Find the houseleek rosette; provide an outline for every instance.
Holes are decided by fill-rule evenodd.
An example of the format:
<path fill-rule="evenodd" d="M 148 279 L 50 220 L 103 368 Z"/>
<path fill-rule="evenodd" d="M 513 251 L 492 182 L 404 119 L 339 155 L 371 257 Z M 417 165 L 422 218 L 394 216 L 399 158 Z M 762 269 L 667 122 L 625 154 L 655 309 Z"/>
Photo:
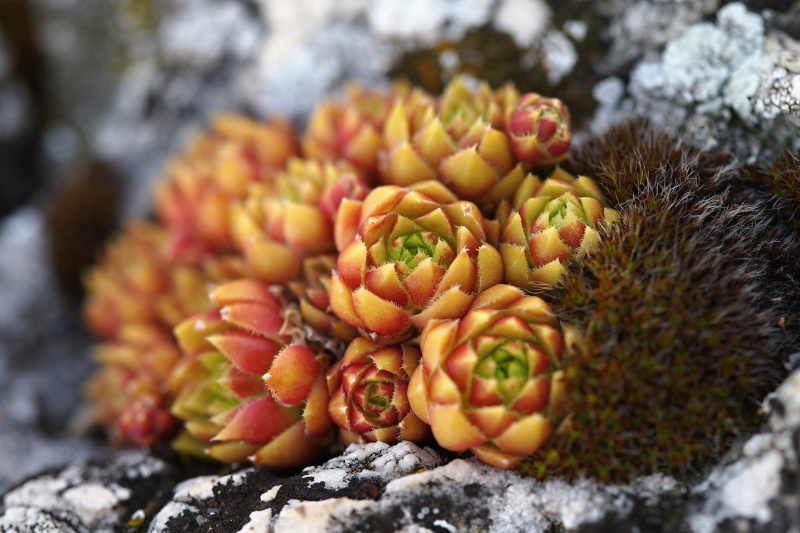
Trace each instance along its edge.
<path fill-rule="evenodd" d="M 330 396 L 329 413 L 333 421 L 340 427 L 343 440 L 348 443 L 363 441 L 378 441 L 394 444 L 401 441 L 423 442 L 430 434 L 430 428 L 411 411 L 407 394 L 408 382 L 420 359 L 419 348 L 407 345 L 384 346 L 359 336 L 350 343 L 342 360 L 336 363 L 328 372 L 327 377 Z"/>
<path fill-rule="evenodd" d="M 168 440 L 178 427 L 169 412 L 168 406 L 173 396 L 168 384 L 171 374 L 183 356 L 169 333 L 156 325 L 144 323 L 124 324 L 116 336 L 97 345 L 94 349 L 94 358 L 102 366 L 88 381 L 85 390 L 92 403 L 91 414 L 95 422 L 102 424 L 106 427 L 113 443 L 144 447 L 154 447 Z"/>
<path fill-rule="evenodd" d="M 445 448 L 459 452 L 469 450 L 482 460 L 500 468 L 512 468 L 534 453 L 547 441 L 560 417 L 565 398 L 565 383 L 562 368 L 563 340 L 555 317 L 546 303 L 538 297 L 528 296 L 519 288 L 503 284 L 492 287 L 479 295 L 467 314 L 462 319 L 430 321 L 421 338 L 422 362 L 412 376 L 409 386 L 409 399 L 414 413 L 430 425 L 436 441 Z"/>
<path fill-rule="evenodd" d="M 228 272 L 228 266 L 211 261 L 203 268 L 173 263 L 167 251 L 169 236 L 167 230 L 154 224 L 136 222 L 127 226 L 123 234 L 108 247 L 99 264 L 85 277 L 88 294 L 84 309 L 87 324 L 103 341 L 94 347 L 94 356 L 100 367 L 85 387 L 91 402 L 91 413 L 94 420 L 107 427 L 112 440 L 116 443 L 152 447 L 169 438 L 175 426 L 168 413 L 170 403 L 174 397 L 174 391 L 169 385 L 170 377 L 183 356 L 171 333 L 172 327 L 186 317 L 209 308 L 204 288 L 208 283 L 222 279 Z"/>
<path fill-rule="evenodd" d="M 369 90 L 355 84 L 349 86 L 344 99 L 340 102 L 333 101 L 324 103 L 316 108 L 309 121 L 307 130 L 302 139 L 303 155 L 310 159 L 328 162 L 345 161 L 356 169 L 369 181 L 374 181 L 377 174 L 379 153 L 382 143 L 381 135 L 386 119 L 397 101 L 411 103 L 429 98 L 420 91 L 412 89 L 408 84 L 397 82 L 388 90 Z"/>
<path fill-rule="evenodd" d="M 507 127 L 513 152 L 518 160 L 530 165 L 534 170 L 554 165 L 568 158 L 571 139 L 570 114 L 567 107 L 560 99 L 544 97 L 536 93 L 525 93 L 520 99 L 508 119 Z"/>
<path fill-rule="evenodd" d="M 331 279 L 331 274 L 336 265 L 336 254 L 325 254 L 306 258 L 303 262 L 301 279 L 288 284 L 289 290 L 297 300 L 303 322 L 312 328 L 318 333 L 332 341 L 347 343 L 359 335 L 356 328 L 340 319 L 330 308 L 330 298 L 329 294 Z"/>
<path fill-rule="evenodd" d="M 529 289 L 539 286 L 553 286 L 561 281 L 571 260 L 587 256 L 597 247 L 601 239 L 601 226 L 618 220 L 619 214 L 616 210 L 605 207 L 599 189 L 590 179 L 583 177 L 576 178 L 558 169 L 551 177 L 541 182 L 535 178 L 528 176 L 516 193 L 513 200 L 518 207 L 508 212 L 509 204 L 502 205 L 498 210 L 498 217 L 503 223 L 499 246 L 504 264 L 506 282 Z"/>
<path fill-rule="evenodd" d="M 363 198 L 367 190 L 360 178 L 350 167 L 308 160 L 295 159 L 289 162 L 285 171 L 277 174 L 271 183 L 252 187 L 247 197 L 232 207 L 232 234 L 237 249 L 243 255 L 254 276 L 267 283 L 282 284 L 299 279 L 303 258 L 334 251 L 333 226 L 339 207 L 344 197 Z"/>
<path fill-rule="evenodd" d="M 342 205 L 336 227 L 337 242 L 346 243 L 338 257 L 337 270 L 331 279 L 330 292 L 331 309 L 344 321 L 360 329 L 364 335 L 379 343 L 391 344 L 411 337 L 431 319 L 460 317 L 466 312 L 477 294 L 502 281 L 502 262 L 499 252 L 487 242 L 487 226 L 477 206 L 469 202 L 458 201 L 454 194 L 439 182 L 427 181 L 405 188 L 386 186 L 376 188 L 361 202 L 345 201 Z"/>
<path fill-rule="evenodd" d="M 468 89 L 464 79 L 456 78 L 445 90 L 438 102 L 421 101 L 412 106 L 402 102 L 396 103 L 386 122 L 383 133 L 385 151 L 380 165 L 382 183 L 404 186 L 426 180 L 440 180 L 453 190 L 460 199 L 482 204 L 499 201 L 504 195 L 511 194 L 525 173 L 516 163 L 509 136 L 503 128 L 507 108 L 516 102 L 518 94 L 511 84 L 495 92 L 484 83 L 474 92 Z"/>
<path fill-rule="evenodd" d="M 176 375 L 181 382 L 182 393 L 173 406 L 174 414 L 184 420 L 187 433 L 176 442 L 176 447 L 187 452 L 201 451 L 222 462 L 238 462 L 245 459 L 273 469 L 288 469 L 301 466 L 312 460 L 330 440 L 332 424 L 327 412 L 328 398 L 325 374 L 328 368 L 328 356 L 317 347 L 294 342 L 285 330 L 286 320 L 282 309 L 286 306 L 264 284 L 251 280 L 240 280 L 219 286 L 210 295 L 218 307 L 216 318 L 212 315 L 193 318 L 180 325 L 176 332 L 183 349 L 195 355 Z"/>
<path fill-rule="evenodd" d="M 230 251 L 233 246 L 230 223 L 230 203 L 245 197 L 252 183 L 268 183 L 278 171 L 284 167 L 289 159 L 298 154 L 298 142 L 293 128 L 285 120 L 274 120 L 268 123 L 261 123 L 240 115 L 224 114 L 214 118 L 210 132 L 196 136 L 183 153 L 175 157 L 167 166 L 165 178 L 155 188 L 155 204 L 157 217 L 169 228 L 171 253 L 184 261 L 200 262 L 207 254 L 216 254 Z"/>

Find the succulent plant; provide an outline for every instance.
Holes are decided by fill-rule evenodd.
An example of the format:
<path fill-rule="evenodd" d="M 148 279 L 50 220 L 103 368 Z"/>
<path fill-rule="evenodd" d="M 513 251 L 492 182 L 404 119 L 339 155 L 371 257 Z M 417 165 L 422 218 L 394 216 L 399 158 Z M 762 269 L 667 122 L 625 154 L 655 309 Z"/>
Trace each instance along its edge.
<path fill-rule="evenodd" d="M 394 444 L 400 441 L 422 442 L 430 436 L 430 428 L 411 411 L 407 393 L 409 378 L 419 363 L 421 355 L 418 348 L 408 345 L 398 345 L 386 346 L 375 343 L 363 337 L 357 337 L 349 345 L 342 359 L 332 366 L 327 375 L 328 388 L 330 396 L 329 413 L 333 421 L 340 427 L 343 440 L 347 443 L 366 441 L 378 441 Z"/>
<path fill-rule="evenodd" d="M 354 199 L 363 198 L 367 191 L 366 187 L 348 166 L 319 163 L 315 161 L 295 159 L 290 161 L 285 171 L 276 175 L 271 183 L 262 186 L 252 187 L 247 197 L 232 207 L 232 233 L 237 249 L 241 252 L 254 276 L 268 283 L 280 284 L 298 280 L 303 258 L 334 251 L 333 225 L 339 206 L 346 195 L 353 195 Z"/>
<path fill-rule="evenodd" d="M 206 284 L 238 274 L 240 268 L 235 260 L 210 260 L 203 268 L 175 263 L 168 258 L 167 248 L 169 237 L 164 227 L 136 221 L 108 248 L 99 265 L 86 276 L 88 295 L 84 310 L 87 323 L 103 341 L 95 347 L 94 354 L 101 367 L 87 384 L 87 394 L 93 401 L 92 409 L 94 420 L 108 427 L 113 441 L 120 443 L 132 443 L 149 447 L 154 446 L 170 436 L 172 428 L 164 416 L 175 393 L 169 384 L 170 376 L 183 357 L 171 333 L 172 327 L 188 316 L 207 309 Z"/>
<path fill-rule="evenodd" d="M 529 164 L 535 169 L 544 168 L 562 162 L 568 157 L 571 140 L 571 131 L 569 111 L 562 101 L 556 98 L 548 98 L 535 93 L 527 93 L 521 96 L 516 106 L 510 114 L 507 124 L 513 152 L 519 161 Z"/>
<path fill-rule="evenodd" d="M 410 338 L 430 320 L 437 318 L 458 318 L 466 311 L 477 294 L 502 281 L 502 262 L 499 252 L 487 242 L 487 228 L 481 213 L 473 203 L 456 200 L 456 196 L 439 182 L 425 181 L 403 188 L 388 185 L 376 188 L 361 202 L 343 201 L 336 227 L 337 243 L 346 243 L 338 257 L 337 267 L 330 284 L 330 303 L 333 310 L 342 320 L 356 327 L 376 342 L 390 344 Z"/>
<path fill-rule="evenodd" d="M 247 460 L 278 470 L 302 467 L 333 443 L 337 430 L 344 442 L 423 440 L 429 435 L 449 451 L 470 451 L 487 463 L 536 475 L 558 474 L 616 480 L 658 471 L 676 475 L 699 469 L 757 423 L 755 405 L 782 374 L 782 355 L 800 351 L 800 282 L 796 160 L 789 157 L 771 167 L 740 167 L 728 156 L 706 154 L 682 144 L 640 121 L 630 121 L 587 141 L 570 157 L 569 113 L 561 100 L 457 77 L 439 98 L 401 84 L 382 92 L 353 87 L 342 102 L 325 104 L 315 112 L 302 141 L 303 159 L 289 123 L 222 115 L 171 164 L 155 195 L 158 223 L 132 223 L 87 277 L 86 321 L 102 340 L 95 352 L 101 368 L 87 385 L 94 415 L 116 442 L 154 448 L 168 440 L 179 453 L 231 463 Z M 538 297 L 529 292 L 541 285 L 550 287 Z"/>
<path fill-rule="evenodd" d="M 256 281 L 244 279 L 219 285 L 210 294 L 218 309 L 217 320 L 210 314 L 189 319 L 177 328 L 176 333 L 183 349 L 194 356 L 178 375 L 182 390 L 173 407 L 173 413 L 186 421 L 186 429 L 197 443 L 206 443 L 204 451 L 209 456 L 224 462 L 238 462 L 248 459 L 257 464 L 280 470 L 296 468 L 312 460 L 330 440 L 332 424 L 327 412 L 328 396 L 325 374 L 328 368 L 328 355 L 318 348 L 292 341 L 283 311 L 284 305 L 267 286 Z M 184 445 L 192 440 L 184 437 Z"/>
<path fill-rule="evenodd" d="M 304 323 L 314 329 L 321 335 L 332 341 L 348 343 L 360 334 L 355 327 L 345 322 L 330 310 L 330 298 L 329 294 L 332 272 L 336 265 L 336 254 L 328 254 L 306 258 L 303 263 L 303 272 L 302 279 L 288 284 L 289 289 L 297 300 Z"/>
<path fill-rule="evenodd" d="M 122 326 L 115 336 L 97 345 L 94 350 L 95 360 L 102 366 L 87 383 L 85 389 L 89 398 L 93 400 L 91 414 L 94 421 L 106 427 L 113 443 L 120 444 L 130 444 L 142 447 L 153 447 L 169 439 L 176 428 L 166 408 L 173 395 L 168 385 L 171 374 L 182 358 L 182 354 L 169 334 L 156 325 L 144 323 L 134 323 Z"/>
<path fill-rule="evenodd" d="M 328 162 L 345 161 L 360 172 L 368 181 L 374 182 L 377 174 L 379 152 L 382 144 L 382 131 L 387 118 L 394 105 L 405 103 L 412 106 L 414 102 L 430 99 L 420 91 L 405 83 L 397 82 L 388 91 L 368 90 L 357 84 L 350 85 L 342 102 L 328 102 L 321 105 L 315 110 L 309 121 L 307 130 L 302 140 L 303 152 L 304 156 L 310 159 Z"/>
<path fill-rule="evenodd" d="M 284 167 L 288 160 L 298 152 L 297 139 L 291 126 L 283 119 L 264 124 L 240 115 L 225 114 L 215 117 L 210 134 L 196 137 L 183 154 L 173 159 L 167 167 L 167 177 L 156 186 L 155 196 L 156 212 L 160 220 L 169 228 L 171 253 L 182 260 L 198 262 L 207 255 L 230 251 L 233 245 L 230 224 L 230 202 L 247 196 L 249 184 L 269 182 L 277 171 Z"/>
<path fill-rule="evenodd" d="M 454 320 L 433 320 L 426 326 L 421 339 L 422 363 L 413 374 L 408 393 L 413 411 L 430 426 L 438 444 L 453 451 L 471 451 L 483 461 L 501 468 L 513 468 L 541 447 L 550 436 L 561 415 L 565 397 L 562 363 L 563 340 L 554 314 L 541 298 L 526 295 L 520 288 L 502 284 L 483 291 L 463 318 Z"/>
<path fill-rule="evenodd" d="M 404 186 L 424 180 L 441 180 L 462 199 L 480 204 L 496 202 L 511 194 L 525 175 L 514 156 L 509 137 L 503 128 L 507 106 L 515 104 L 518 94 L 511 84 L 494 93 L 484 82 L 475 92 L 468 90 L 464 78 L 457 78 L 449 84 L 438 102 L 422 102 L 415 106 L 396 104 L 388 118 L 383 132 L 385 153 L 381 161 L 381 179 L 383 183 Z"/>
<path fill-rule="evenodd" d="M 161 253 L 167 237 L 165 231 L 155 225 L 143 223 L 134 223 L 126 227 L 123 236 L 117 238 L 107 247 L 98 267 L 89 272 L 85 280 L 88 296 L 84 309 L 84 316 L 90 328 L 98 335 L 106 338 L 114 336 L 125 323 L 140 321 L 159 321 L 158 310 L 153 301 L 169 286 L 169 272 Z"/>
<path fill-rule="evenodd" d="M 119 442 L 129 443 L 142 448 L 153 448 L 166 441 L 174 435 L 179 427 L 178 420 L 170 413 L 165 396 L 140 392 L 135 395 L 134 399 L 126 404 L 113 427 L 116 432 L 111 438 Z"/>
<path fill-rule="evenodd" d="M 572 259 L 584 257 L 596 249 L 601 239 L 600 231 L 604 223 L 612 223 L 618 220 L 619 214 L 616 210 L 605 208 L 592 189 L 591 182 L 584 177 L 570 181 L 551 177 L 531 191 L 531 197 L 523 201 L 519 207 L 507 215 L 503 215 L 504 225 L 500 238 L 499 247 L 503 259 L 506 281 L 514 285 L 530 289 L 540 285 L 551 286 L 561 282 L 566 271 L 566 266 Z M 588 190 L 593 196 L 579 196 L 578 190 Z M 518 194 L 516 200 L 522 199 Z"/>

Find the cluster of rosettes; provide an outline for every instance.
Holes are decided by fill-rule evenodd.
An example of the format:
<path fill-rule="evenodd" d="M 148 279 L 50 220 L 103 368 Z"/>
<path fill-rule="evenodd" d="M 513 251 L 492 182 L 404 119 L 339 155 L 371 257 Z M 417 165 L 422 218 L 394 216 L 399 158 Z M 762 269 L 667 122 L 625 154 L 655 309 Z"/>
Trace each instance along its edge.
<path fill-rule="evenodd" d="M 130 225 L 88 278 L 87 320 L 103 341 L 97 351 L 101 368 L 88 387 L 97 418 L 119 442 L 148 446 L 170 443 L 178 452 L 229 462 L 252 461 L 277 470 L 305 465 L 338 439 L 344 443 L 433 439 L 448 450 L 470 451 L 489 464 L 509 469 L 538 450 L 566 415 L 562 333 L 547 303 L 531 293 L 560 283 L 568 262 L 592 252 L 601 239 L 603 224 L 617 220 L 617 212 L 605 207 L 599 189 L 588 177 L 574 177 L 556 165 L 568 157 L 571 136 L 568 109 L 556 99 L 456 78 L 439 98 L 402 84 L 381 92 L 354 87 L 341 102 L 327 102 L 312 115 L 306 133 L 299 137 L 285 121 L 258 122 L 241 116 L 223 115 L 170 164 L 156 191 L 156 223 Z"/>

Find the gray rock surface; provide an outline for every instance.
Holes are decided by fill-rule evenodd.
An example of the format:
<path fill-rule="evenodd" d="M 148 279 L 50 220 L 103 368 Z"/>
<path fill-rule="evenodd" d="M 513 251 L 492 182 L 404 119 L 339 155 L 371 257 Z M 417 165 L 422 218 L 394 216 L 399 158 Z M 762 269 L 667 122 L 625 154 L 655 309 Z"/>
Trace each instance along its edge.
<path fill-rule="evenodd" d="M 742 2 L 734 2 L 724 6 L 716 13 L 714 21 L 697 21 L 688 26 L 676 23 L 681 17 L 671 19 L 669 35 L 662 50 L 654 56 L 647 55 L 633 67 L 627 89 L 628 99 L 614 98 L 619 84 L 611 79 L 595 90 L 602 105 L 596 118 L 605 123 L 614 113 L 609 111 L 608 105 L 621 112 L 631 112 L 646 116 L 659 125 L 705 149 L 727 149 L 744 158 L 752 160 L 774 158 L 787 146 L 800 146 L 796 133 L 800 111 L 800 78 L 796 64 L 800 55 L 800 44 L 779 30 L 773 29 L 761 14 L 749 11 Z M 646 16 L 629 25 L 641 28 L 649 27 Z M 636 9 L 645 9 L 645 1 Z M 632 17 L 635 10 L 625 16 Z"/>
<path fill-rule="evenodd" d="M 60 471 L 36 477 L 9 491 L 3 498 L 3 513 L 0 517 L 0 531 L 5 532 L 109 532 L 117 530 L 131 520 L 136 521 L 136 511 L 150 502 L 158 500 L 160 488 L 171 468 L 162 461 L 148 456 L 142 452 L 121 452 L 113 455 L 100 455 L 79 461 Z"/>
<path fill-rule="evenodd" d="M 238 531 L 437 531 L 544 532 L 558 524 L 570 531 L 641 531 L 646 523 L 649 531 L 682 531 L 704 533 L 719 531 L 797 531 L 800 525 L 797 513 L 797 480 L 800 473 L 797 436 L 800 431 L 800 371 L 794 371 L 768 401 L 769 428 L 752 437 L 694 487 L 683 487 L 668 476 L 647 476 L 624 486 L 603 485 L 587 480 L 570 483 L 558 479 L 541 482 L 487 466 L 474 459 L 449 460 L 437 452 L 405 443 L 392 447 L 380 443 L 348 448 L 344 455 L 287 480 L 275 480 L 260 486 L 261 496 L 247 514 L 249 520 Z M 183 486 L 171 500 L 181 502 L 192 487 L 194 513 L 200 516 L 205 508 L 222 505 L 218 491 L 210 487 L 229 484 L 232 478 L 204 478 Z M 185 524 L 185 508 L 165 508 L 150 528 L 151 533 L 177 531 L 176 524 Z M 365 483 L 375 484 L 371 498 L 363 498 L 364 491 L 353 491 Z M 165 519 L 164 512 L 177 520 Z"/>
<path fill-rule="evenodd" d="M 89 354 L 90 340 L 79 328 L 80 317 L 75 308 L 64 301 L 47 261 L 46 238 L 42 214 L 29 206 L 16 212 L 0 224 L 0 286 L 2 290 L 0 301 L 0 423 L 4 427 L 0 437 L 0 492 L 12 483 L 46 468 L 58 466 L 86 455 L 92 447 L 88 442 L 67 436 L 69 419 L 73 416 L 81 398 L 80 385 L 92 369 Z"/>

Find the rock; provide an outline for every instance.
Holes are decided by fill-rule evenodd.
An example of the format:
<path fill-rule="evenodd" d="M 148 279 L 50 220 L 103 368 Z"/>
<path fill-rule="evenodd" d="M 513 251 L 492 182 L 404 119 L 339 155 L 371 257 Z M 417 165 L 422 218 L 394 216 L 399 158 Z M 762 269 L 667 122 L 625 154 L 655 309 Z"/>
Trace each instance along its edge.
<path fill-rule="evenodd" d="M 37 474 L 46 469 L 63 468 L 65 465 L 88 457 L 97 447 L 91 443 L 74 437 L 52 436 L 43 435 L 40 431 L 27 428 L 22 428 L 14 424 L 7 424 L 0 436 L 0 493 L 24 479 Z"/>
<path fill-rule="evenodd" d="M 748 11 L 742 2 L 726 4 L 716 15 L 716 22 L 697 22 L 668 42 L 659 58 L 640 61 L 632 71 L 628 89 L 635 113 L 647 116 L 656 123 L 706 149 L 728 149 L 746 159 L 775 157 L 786 145 L 797 145 L 796 126 L 800 117 L 800 79 L 795 83 L 794 63 L 800 49 L 800 44 L 780 32 L 770 30 L 762 15 Z"/>
<path fill-rule="evenodd" d="M 634 500 L 653 498 L 676 487 L 674 480 L 661 476 L 651 476 L 624 487 L 602 486 L 590 481 L 571 484 L 558 480 L 543 483 L 485 465 L 475 459 L 447 461 L 440 452 L 405 442 L 394 446 L 378 443 L 350 446 L 343 455 L 290 478 L 270 480 L 261 469 L 248 469 L 232 476 L 199 478 L 179 485 L 168 505 L 153 519 L 149 533 L 222 529 L 229 531 L 478 531 L 543 531 L 555 523 L 571 529 L 601 517 L 610 509 L 623 510 L 633 505 Z M 242 486 L 250 484 L 249 492 L 242 494 Z"/>
<path fill-rule="evenodd" d="M 79 461 L 60 471 L 31 479 L 5 494 L 3 498 L 3 513 L 0 517 L 0 532 L 37 532 L 41 531 L 78 532 L 88 531 L 107 532 L 118 530 L 129 520 L 136 520 L 136 511 L 150 503 L 158 501 L 160 487 L 171 470 L 167 464 L 144 453 L 131 451 L 112 454 L 103 454 Z"/>
<path fill-rule="evenodd" d="M 0 438 L 0 490 L 13 483 L 44 468 L 54 467 L 86 455 L 92 447 L 89 443 L 72 438 L 64 438 L 68 421 L 80 403 L 80 385 L 92 371 L 89 355 L 90 340 L 79 328 L 80 318 L 73 307 L 64 300 L 54 276 L 47 263 L 47 248 L 43 217 L 35 208 L 23 208 L 7 218 L 0 227 L 0 282 L 3 296 L 0 301 L 0 418 L 4 430 Z"/>
<path fill-rule="evenodd" d="M 368 501 L 377 498 L 390 482 L 421 469 L 433 468 L 443 463 L 443 459 L 435 451 L 406 442 L 393 446 L 382 443 L 349 447 L 343 455 L 335 458 L 320 466 L 306 468 L 302 473 L 280 480 L 263 469 L 251 468 L 232 475 L 220 477 L 209 476 L 188 481 L 176 487 L 172 499 L 153 520 L 148 532 L 189 531 L 202 531 L 211 528 L 221 528 L 228 531 L 264 530 L 258 524 L 271 524 L 278 531 L 321 531 L 337 522 L 352 509 L 364 510 L 369 505 Z"/>
<path fill-rule="evenodd" d="M 175 486 L 170 496 L 157 492 L 169 472 L 163 462 L 132 451 L 76 463 L 60 472 L 31 479 L 4 497 L 5 514 L 0 519 L 0 531 L 23 530 L 33 522 L 42 530 L 79 532 L 80 528 L 117 528 L 132 516 L 151 533 L 198 531 L 282 532 L 299 531 L 437 531 L 544 532 L 559 528 L 577 532 L 626 531 L 747 532 L 788 531 L 800 526 L 796 516 L 797 488 L 794 481 L 800 473 L 796 435 L 800 432 L 800 370 L 793 373 L 768 401 L 769 430 L 754 436 L 730 454 L 725 461 L 692 487 L 660 475 L 644 477 L 622 486 L 600 484 L 590 480 L 572 482 L 556 479 L 540 482 L 511 471 L 498 470 L 473 459 L 455 459 L 439 451 L 405 442 L 392 446 L 382 443 L 351 446 L 340 456 L 291 476 L 281 478 L 261 468 L 248 468 L 226 476 L 206 475 L 189 479 Z M 164 505 L 136 512 L 148 499 Z"/>
<path fill-rule="evenodd" d="M 680 36 L 690 25 L 698 22 L 715 11 L 720 4 L 719 0 L 662 1 L 656 0 L 611 0 L 599 3 L 596 8 L 598 13 L 606 17 L 609 21 L 608 34 L 612 44 L 598 66 L 603 73 L 609 74 L 618 72 L 629 67 L 631 63 L 657 51 L 665 45 Z"/>

